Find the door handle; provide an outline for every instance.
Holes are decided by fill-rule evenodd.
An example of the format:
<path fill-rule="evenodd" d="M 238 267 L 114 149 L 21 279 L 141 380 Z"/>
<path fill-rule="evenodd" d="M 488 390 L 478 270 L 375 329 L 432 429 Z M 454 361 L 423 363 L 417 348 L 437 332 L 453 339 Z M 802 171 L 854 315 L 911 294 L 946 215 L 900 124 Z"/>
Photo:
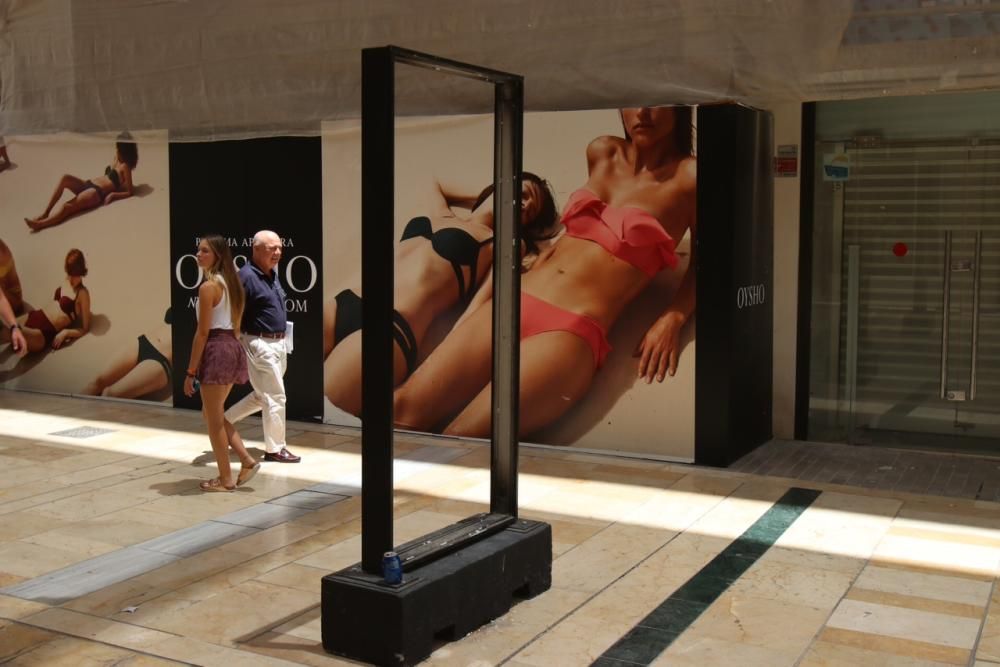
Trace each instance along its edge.
<path fill-rule="evenodd" d="M 978 344 L 978 334 L 980 311 L 980 290 L 982 243 L 982 230 L 976 231 L 973 273 L 973 300 L 971 334 L 971 354 L 969 388 L 969 400 L 975 400 L 976 394 L 976 375 Z"/>
<path fill-rule="evenodd" d="M 945 243 L 943 271 L 942 323 L 940 369 L 940 399 L 947 399 L 948 351 L 949 337 L 950 302 L 951 265 L 952 245 L 952 231 L 945 231 Z"/>

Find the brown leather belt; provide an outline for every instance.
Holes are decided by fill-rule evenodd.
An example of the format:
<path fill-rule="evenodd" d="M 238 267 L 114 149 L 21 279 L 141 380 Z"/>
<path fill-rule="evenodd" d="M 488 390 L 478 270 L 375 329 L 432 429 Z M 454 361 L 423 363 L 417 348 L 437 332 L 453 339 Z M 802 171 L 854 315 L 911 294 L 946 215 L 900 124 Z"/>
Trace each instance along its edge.
<path fill-rule="evenodd" d="M 245 331 L 244 334 L 250 336 L 258 337 L 268 339 L 279 340 L 285 338 L 285 332 L 267 332 Z"/>

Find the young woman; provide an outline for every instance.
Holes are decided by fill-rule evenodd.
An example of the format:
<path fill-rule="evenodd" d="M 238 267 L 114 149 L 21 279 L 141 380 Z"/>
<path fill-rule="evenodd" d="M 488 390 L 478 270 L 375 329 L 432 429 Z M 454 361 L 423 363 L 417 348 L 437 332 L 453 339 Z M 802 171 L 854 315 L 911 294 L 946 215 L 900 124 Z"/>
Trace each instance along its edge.
<path fill-rule="evenodd" d="M 87 181 L 66 173 L 60 180 L 44 212 L 35 218 L 25 218 L 26 224 L 35 232 L 61 223 L 74 215 L 132 196 L 133 192 L 132 173 L 138 164 L 138 153 L 136 145 L 128 133 L 123 133 L 119 138 L 112 163 L 106 166 L 103 174 Z M 57 205 L 65 190 L 72 192 L 74 196 L 62 204 Z"/>
<path fill-rule="evenodd" d="M 198 292 L 198 326 L 193 340 L 189 364 L 183 389 L 186 396 L 193 396 L 196 390 L 195 380 L 199 380 L 202 399 L 202 410 L 220 476 L 200 484 L 202 490 L 208 492 L 231 491 L 249 481 L 261 467 L 247 451 L 237 431 L 225 428 L 224 403 L 234 383 L 245 384 L 248 380 L 246 357 L 237 337 L 245 301 L 245 294 L 236 272 L 233 260 L 226 241 L 222 236 L 212 234 L 200 240 L 196 258 L 204 276 Z M 231 471 L 228 450 L 231 446 L 241 461 L 241 472 L 235 479 Z"/>
<path fill-rule="evenodd" d="M 627 138 L 604 136 L 593 140 L 587 149 L 589 179 L 567 202 L 562 220 L 567 232 L 539 258 L 522 279 L 520 366 L 520 432 L 527 435 L 560 417 L 585 394 L 610 349 L 606 335 L 626 306 L 641 293 L 659 270 L 676 266 L 675 243 L 690 229 L 694 249 L 696 179 L 690 107 L 659 107 L 621 110 Z M 483 437 L 490 432 L 492 308 L 479 306 L 445 340 L 395 393 L 395 419 L 398 426 L 425 431 L 445 422 L 445 434 Z M 691 264 L 673 300 L 644 335 L 638 347 L 640 378 L 660 381 L 676 369 L 679 333 L 695 307 L 693 251 Z"/>
<path fill-rule="evenodd" d="M 71 249 L 67 254 L 64 262 L 65 280 L 54 292 L 53 299 L 40 308 L 31 311 L 21 316 L 17 320 L 27 342 L 28 353 L 40 352 L 48 347 L 56 351 L 71 341 L 86 335 L 89 331 L 91 322 L 90 295 L 89 291 L 83 284 L 83 279 L 88 272 L 84 255 L 79 249 Z M 10 331 L 2 331 L 0 335 L 0 343 L 10 342 Z"/>
<path fill-rule="evenodd" d="M 394 345 L 394 378 L 397 385 L 415 370 L 420 347 L 431 324 L 435 319 L 456 305 L 469 306 L 478 288 L 491 273 L 493 246 L 493 189 L 491 184 L 479 194 L 457 194 L 435 183 L 430 215 L 413 218 L 406 224 L 395 254 Z M 360 282 L 352 288 L 341 291 L 328 303 L 324 313 L 326 394 L 334 405 L 357 416 L 361 414 L 361 309 Z M 556 230 L 557 212 L 554 200 L 546 181 L 526 171 L 522 176 L 522 233 L 527 253 L 536 253 L 538 241 L 553 237 Z M 459 217 L 452 207 L 470 210 L 469 217 Z"/>

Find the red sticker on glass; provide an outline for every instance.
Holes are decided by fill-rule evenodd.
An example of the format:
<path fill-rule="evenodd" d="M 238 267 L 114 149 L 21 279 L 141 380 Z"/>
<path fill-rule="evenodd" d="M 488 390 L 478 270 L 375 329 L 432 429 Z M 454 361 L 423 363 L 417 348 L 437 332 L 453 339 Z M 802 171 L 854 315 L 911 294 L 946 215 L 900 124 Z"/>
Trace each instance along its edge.
<path fill-rule="evenodd" d="M 901 242 L 898 242 L 893 245 L 892 250 L 893 254 L 897 257 L 901 257 L 905 256 L 908 252 L 908 248 L 906 244 Z"/>

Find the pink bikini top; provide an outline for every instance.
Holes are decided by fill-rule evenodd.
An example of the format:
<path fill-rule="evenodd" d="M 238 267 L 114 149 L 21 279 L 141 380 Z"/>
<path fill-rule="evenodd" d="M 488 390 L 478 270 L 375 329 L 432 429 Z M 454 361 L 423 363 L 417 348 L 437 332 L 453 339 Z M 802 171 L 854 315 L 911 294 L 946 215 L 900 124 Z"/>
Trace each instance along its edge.
<path fill-rule="evenodd" d="M 60 309 L 68 316 L 73 317 L 75 313 L 76 298 L 71 298 L 62 295 L 60 286 L 55 292 L 54 296 L 54 300 L 58 302 Z"/>
<path fill-rule="evenodd" d="M 629 206 L 617 207 L 606 204 L 596 194 L 585 188 L 577 189 L 569 198 L 562 220 L 567 236 L 594 241 L 616 257 L 629 263 L 650 277 L 665 268 L 674 268 L 677 264 L 674 241 L 653 215 L 639 208 Z"/>

